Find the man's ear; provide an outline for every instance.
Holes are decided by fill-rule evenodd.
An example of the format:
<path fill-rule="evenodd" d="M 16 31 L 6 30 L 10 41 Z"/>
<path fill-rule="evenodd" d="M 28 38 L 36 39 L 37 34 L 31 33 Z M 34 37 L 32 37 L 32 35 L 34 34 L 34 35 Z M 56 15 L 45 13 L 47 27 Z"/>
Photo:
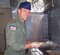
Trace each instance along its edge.
<path fill-rule="evenodd" d="M 20 9 L 18 9 L 18 14 L 20 14 Z"/>

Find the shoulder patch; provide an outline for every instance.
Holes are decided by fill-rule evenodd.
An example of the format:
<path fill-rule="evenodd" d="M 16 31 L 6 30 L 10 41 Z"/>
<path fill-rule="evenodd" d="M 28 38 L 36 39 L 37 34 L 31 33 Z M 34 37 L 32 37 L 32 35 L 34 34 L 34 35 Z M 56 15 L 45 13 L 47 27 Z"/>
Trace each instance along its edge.
<path fill-rule="evenodd" d="M 12 30 L 14 30 L 15 32 L 16 28 L 16 26 L 17 25 L 13 24 L 11 25 L 10 25 L 9 29 Z"/>

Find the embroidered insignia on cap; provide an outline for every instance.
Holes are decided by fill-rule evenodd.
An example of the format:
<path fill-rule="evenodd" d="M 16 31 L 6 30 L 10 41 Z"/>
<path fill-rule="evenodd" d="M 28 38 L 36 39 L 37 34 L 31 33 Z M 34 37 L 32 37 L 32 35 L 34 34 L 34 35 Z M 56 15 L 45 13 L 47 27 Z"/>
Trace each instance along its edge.
<path fill-rule="evenodd" d="M 14 30 L 15 31 L 16 30 L 16 26 L 12 26 L 14 25 L 10 26 L 10 30 Z"/>

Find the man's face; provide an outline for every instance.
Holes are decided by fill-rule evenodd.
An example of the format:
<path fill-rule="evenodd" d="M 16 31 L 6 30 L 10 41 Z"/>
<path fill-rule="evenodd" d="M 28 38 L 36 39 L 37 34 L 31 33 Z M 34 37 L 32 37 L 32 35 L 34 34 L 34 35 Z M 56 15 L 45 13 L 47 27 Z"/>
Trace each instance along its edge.
<path fill-rule="evenodd" d="M 19 11 L 19 15 L 22 19 L 23 20 L 25 21 L 30 15 L 30 10 L 24 8 L 20 8 L 22 9 L 19 9 L 18 13 Z"/>

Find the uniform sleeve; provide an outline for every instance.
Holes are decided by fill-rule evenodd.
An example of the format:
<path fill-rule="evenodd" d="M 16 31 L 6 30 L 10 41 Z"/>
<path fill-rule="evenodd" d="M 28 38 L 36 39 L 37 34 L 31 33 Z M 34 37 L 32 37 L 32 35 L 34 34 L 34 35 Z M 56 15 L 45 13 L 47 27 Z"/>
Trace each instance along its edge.
<path fill-rule="evenodd" d="M 6 27 L 6 43 L 9 49 L 13 49 L 11 50 L 16 51 L 24 50 L 25 48 L 25 41 L 23 44 L 21 43 L 22 41 L 23 40 L 19 39 L 18 29 L 16 25 L 17 24 L 8 24 Z M 20 32 L 20 34 L 21 34 L 21 33 Z M 21 41 L 20 42 L 20 40 L 21 40 Z"/>

